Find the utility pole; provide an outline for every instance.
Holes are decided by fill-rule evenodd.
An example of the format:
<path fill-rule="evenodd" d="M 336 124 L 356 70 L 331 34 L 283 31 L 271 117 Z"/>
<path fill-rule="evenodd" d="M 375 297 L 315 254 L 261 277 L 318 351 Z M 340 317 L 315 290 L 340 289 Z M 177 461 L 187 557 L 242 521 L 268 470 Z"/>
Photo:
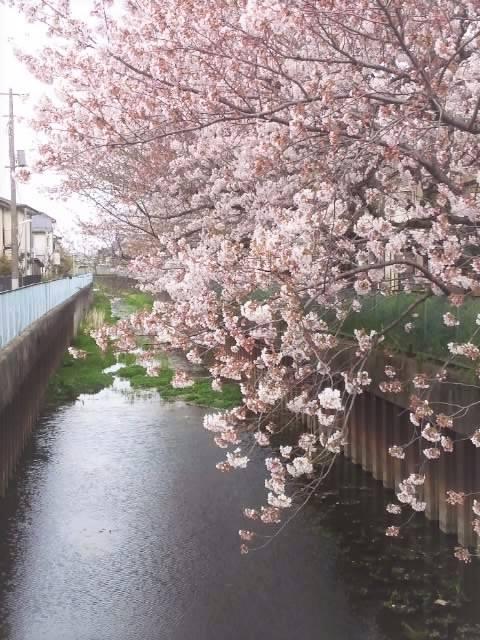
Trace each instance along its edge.
<path fill-rule="evenodd" d="M 18 234 L 18 218 L 17 213 L 16 190 L 15 172 L 16 166 L 14 136 L 14 120 L 13 97 L 12 89 L 9 89 L 9 117 L 8 132 L 9 138 L 10 180 L 11 220 L 11 262 L 12 290 L 17 289 L 19 285 L 19 257 Z"/>
<path fill-rule="evenodd" d="M 19 284 L 19 256 L 18 233 L 18 221 L 16 195 L 16 185 L 15 176 L 16 164 L 14 134 L 14 119 L 13 96 L 17 96 L 22 94 L 14 94 L 11 88 L 8 93 L 0 93 L 0 95 L 4 96 L 8 95 L 9 99 L 8 133 L 9 141 L 9 162 L 10 180 L 11 220 L 11 268 L 12 290 L 18 288 Z"/>

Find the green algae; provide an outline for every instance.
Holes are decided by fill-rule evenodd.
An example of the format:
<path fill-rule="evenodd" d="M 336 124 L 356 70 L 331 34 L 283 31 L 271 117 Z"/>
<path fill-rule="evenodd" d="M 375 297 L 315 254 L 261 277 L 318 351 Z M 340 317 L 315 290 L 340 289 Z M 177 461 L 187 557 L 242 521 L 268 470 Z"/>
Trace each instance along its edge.
<path fill-rule="evenodd" d="M 79 332 L 72 342 L 72 346 L 87 353 L 86 358 L 75 359 L 70 353 L 66 352 L 59 367 L 56 372 L 51 378 L 47 389 L 47 404 L 56 404 L 67 401 L 73 401 L 80 395 L 86 393 L 96 393 L 113 383 L 113 374 L 104 373 L 103 370 L 115 364 L 115 356 L 110 349 L 104 354 L 90 335 L 90 331 L 101 324 L 112 324 L 116 321 L 112 314 L 110 301 L 107 295 L 100 291 L 95 291 L 93 304 L 80 328 Z"/>
<path fill-rule="evenodd" d="M 220 409 L 228 409 L 241 404 L 241 395 L 239 385 L 232 383 L 224 383 L 221 392 L 214 391 L 211 386 L 211 381 L 207 379 L 197 379 L 191 387 L 183 388 L 175 388 L 170 385 L 174 375 L 174 370 L 164 361 L 157 376 L 148 376 L 144 367 L 136 364 L 128 364 L 116 374 L 123 379 L 128 379 L 133 389 L 156 389 L 164 399 L 180 399 L 193 404 Z M 129 363 L 133 361 L 128 357 Z"/>
<path fill-rule="evenodd" d="M 94 292 L 94 301 L 77 336 L 72 342 L 72 346 L 87 353 L 86 358 L 75 359 L 68 352 L 64 354 L 61 364 L 49 383 L 47 394 L 47 403 L 52 404 L 75 400 L 79 395 L 96 393 L 112 384 L 114 376 L 112 373 L 104 373 L 105 369 L 115 364 L 117 360 L 125 366 L 114 374 L 129 381 L 132 388 L 139 390 L 144 389 L 157 390 L 164 399 L 178 399 L 197 405 L 219 409 L 227 409 L 241 404 L 241 394 L 239 385 L 232 383 L 225 383 L 221 392 L 214 391 L 211 386 L 211 380 L 204 378 L 197 379 L 191 387 L 183 388 L 173 388 L 171 382 L 175 373 L 165 357 L 160 357 L 161 368 L 158 376 L 148 376 L 144 367 L 137 364 L 134 354 L 120 354 L 117 359 L 112 350 L 103 353 L 90 335 L 91 330 L 106 324 L 113 325 L 118 319 L 113 315 L 110 298 L 102 288 Z M 154 299 L 149 295 L 141 292 L 126 292 L 121 299 L 121 304 L 127 307 L 131 312 L 151 308 Z"/>

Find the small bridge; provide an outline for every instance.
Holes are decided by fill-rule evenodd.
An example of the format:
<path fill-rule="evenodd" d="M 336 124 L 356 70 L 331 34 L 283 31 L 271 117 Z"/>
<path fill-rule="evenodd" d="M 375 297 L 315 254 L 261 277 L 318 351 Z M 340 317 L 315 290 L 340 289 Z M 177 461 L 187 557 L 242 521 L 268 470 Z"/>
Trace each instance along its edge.
<path fill-rule="evenodd" d="M 59 364 L 65 351 L 76 332 L 85 313 L 90 305 L 93 278 L 90 273 L 78 276 L 32 285 L 15 290 L 0 293 L 0 495 L 3 495 L 41 409 L 49 379 Z"/>

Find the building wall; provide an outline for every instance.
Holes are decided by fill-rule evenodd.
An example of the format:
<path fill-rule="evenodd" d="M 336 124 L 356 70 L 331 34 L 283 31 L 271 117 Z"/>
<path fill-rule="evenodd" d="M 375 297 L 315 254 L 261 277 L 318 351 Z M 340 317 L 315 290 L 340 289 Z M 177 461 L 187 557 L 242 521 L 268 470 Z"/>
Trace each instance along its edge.
<path fill-rule="evenodd" d="M 0 254 L 2 257 L 5 253 L 4 240 L 4 225 L 5 211 L 4 207 L 0 204 Z"/>
<path fill-rule="evenodd" d="M 31 275 L 31 267 L 30 260 L 32 253 L 31 219 L 26 213 L 25 209 L 20 208 L 17 210 L 18 224 L 19 256 L 24 256 L 20 260 L 20 269 L 23 275 Z M 0 251 L 2 255 L 11 256 L 11 210 L 0 207 Z"/>
<path fill-rule="evenodd" d="M 48 234 L 44 232 L 35 232 L 32 234 L 33 240 L 33 253 L 34 257 L 40 259 L 45 265 L 48 260 L 49 251 L 48 244 Z"/>
<path fill-rule="evenodd" d="M 53 232 L 41 231 L 35 231 L 32 233 L 33 249 L 33 257 L 38 258 L 44 265 L 44 271 L 50 271 L 55 266 L 60 265 L 60 253 L 56 251 L 55 240 Z"/>

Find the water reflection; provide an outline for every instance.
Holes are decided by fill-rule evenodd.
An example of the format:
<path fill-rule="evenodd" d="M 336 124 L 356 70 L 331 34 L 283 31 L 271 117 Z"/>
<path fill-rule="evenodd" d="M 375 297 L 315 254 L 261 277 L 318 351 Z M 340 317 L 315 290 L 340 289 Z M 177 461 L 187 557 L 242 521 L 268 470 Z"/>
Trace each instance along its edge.
<path fill-rule="evenodd" d="M 379 484 L 357 467 L 341 459 L 329 481 L 330 487 L 326 487 L 316 495 L 309 507 L 310 512 L 317 515 L 317 521 L 322 534 L 334 537 L 337 547 L 337 573 L 344 581 L 353 611 L 360 612 L 370 611 L 387 637 L 394 639 L 410 638 L 419 640 L 429 638 L 478 640 L 480 636 L 479 587 L 479 566 L 466 567 L 451 557 L 455 539 L 442 534 L 434 524 L 417 514 L 401 539 L 385 538 L 385 506 L 392 498 Z"/>
<path fill-rule="evenodd" d="M 256 639 L 261 638 L 316 640 L 379 640 L 430 637 L 473 640 L 480 638 L 475 587 L 478 573 L 476 567 L 464 569 L 450 560 L 445 538 L 419 519 L 409 541 L 392 542 L 383 536 L 385 493 L 350 463 L 339 462 L 330 483 L 272 544 L 259 553 L 239 556 L 237 529 L 244 525 L 240 513 L 241 506 L 254 506 L 263 498 L 262 452 L 247 471 L 223 476 L 213 468 L 222 454 L 213 448 L 201 425 L 203 410 L 180 403 L 163 403 L 156 393 L 132 392 L 127 383 L 117 379 L 113 387 L 51 412 L 41 420 L 14 485 L 0 505 L 0 636 L 9 640 L 190 640 Z M 427 557 L 424 548 L 434 549 Z"/>

